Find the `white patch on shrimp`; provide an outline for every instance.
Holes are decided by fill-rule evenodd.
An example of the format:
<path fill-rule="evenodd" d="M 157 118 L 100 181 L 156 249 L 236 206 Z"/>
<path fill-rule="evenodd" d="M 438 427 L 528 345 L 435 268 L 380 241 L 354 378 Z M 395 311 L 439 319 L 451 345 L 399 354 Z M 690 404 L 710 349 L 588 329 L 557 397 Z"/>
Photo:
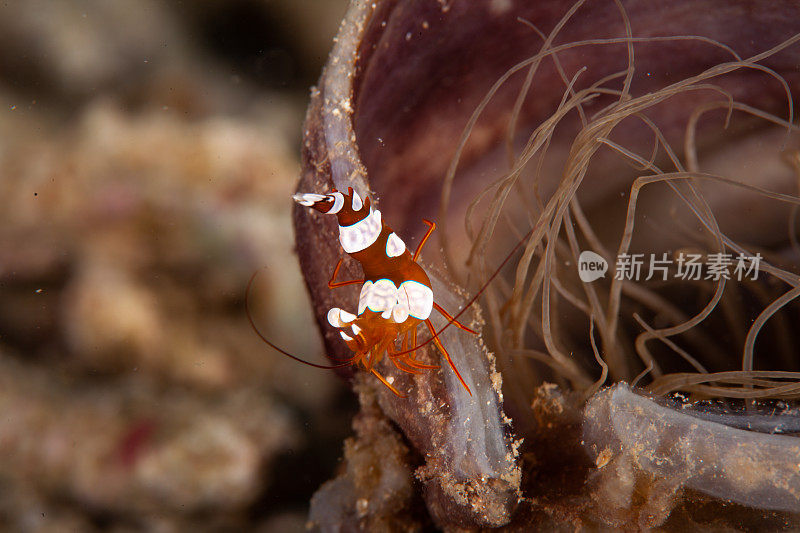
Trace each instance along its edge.
<path fill-rule="evenodd" d="M 325 195 L 318 194 L 312 193 L 302 193 L 293 195 L 293 199 L 298 203 L 304 206 L 308 207 L 312 207 L 316 203 L 321 201 L 325 199 Z"/>
<path fill-rule="evenodd" d="M 388 236 L 386 244 L 386 253 L 387 257 L 396 257 L 401 255 L 406 251 L 406 246 L 404 242 L 393 232 Z"/>
<path fill-rule="evenodd" d="M 364 312 L 367 307 L 367 303 L 373 282 L 371 281 L 366 281 L 362 286 L 359 298 L 358 311 L 358 315 L 360 315 Z"/>
<path fill-rule="evenodd" d="M 359 309 L 361 313 L 362 299 L 365 307 L 376 313 L 381 313 L 385 311 L 391 311 L 398 302 L 398 289 L 392 281 L 387 279 L 381 279 L 369 285 L 364 284 L 360 298 Z"/>
<path fill-rule="evenodd" d="M 352 207 L 353 211 L 360 211 L 363 205 L 362 199 L 361 198 L 356 191 L 353 191 L 352 202 Z"/>
<path fill-rule="evenodd" d="M 406 321 L 409 316 L 409 309 L 405 303 L 399 303 L 392 309 L 392 316 L 393 320 L 397 323 L 402 323 Z"/>
<path fill-rule="evenodd" d="M 404 323 L 410 316 L 422 320 L 427 319 L 431 314 L 433 303 L 433 295 L 432 290 L 423 284 L 415 281 L 407 281 L 402 283 L 398 289 L 389 279 L 381 279 L 375 282 L 369 281 L 364 283 L 359 299 L 359 305 L 358 314 L 360 315 L 367 309 L 380 314 L 382 318 L 387 320 L 391 319 L 397 323 Z"/>
<path fill-rule="evenodd" d="M 382 225 L 381 214 L 379 210 L 375 210 L 363 219 L 349 226 L 339 226 L 340 234 L 339 238 L 344 251 L 348 253 L 353 253 L 361 251 L 369 247 L 376 241 L 382 230 Z"/>
<path fill-rule="evenodd" d="M 330 210 L 326 214 L 335 214 L 340 211 L 344 204 L 344 198 L 343 194 L 339 192 L 335 192 L 327 196 L 334 198 L 334 203 Z"/>
<path fill-rule="evenodd" d="M 335 307 L 330 309 L 327 315 L 328 322 L 333 326 L 338 328 L 345 327 L 351 322 L 356 319 L 356 316 L 340 308 Z"/>
<path fill-rule="evenodd" d="M 349 323 L 356 319 L 356 315 L 355 315 L 344 310 L 340 310 L 340 318 L 343 323 Z"/>
<path fill-rule="evenodd" d="M 433 293 L 431 289 L 424 284 L 414 281 L 405 281 L 400 286 L 398 291 L 400 298 L 400 303 L 408 305 L 409 315 L 420 320 L 424 320 L 428 318 L 432 312 L 433 302 Z"/>

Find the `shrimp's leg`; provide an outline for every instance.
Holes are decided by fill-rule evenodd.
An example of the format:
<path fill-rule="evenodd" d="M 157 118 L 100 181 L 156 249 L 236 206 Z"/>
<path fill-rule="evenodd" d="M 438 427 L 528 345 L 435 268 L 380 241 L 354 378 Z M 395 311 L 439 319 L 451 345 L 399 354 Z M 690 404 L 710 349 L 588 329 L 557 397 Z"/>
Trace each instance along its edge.
<path fill-rule="evenodd" d="M 387 348 L 387 354 L 391 362 L 400 370 L 407 373 L 415 374 L 419 374 L 420 372 L 414 368 L 401 356 L 397 356 L 393 346 L 390 344 Z"/>
<path fill-rule="evenodd" d="M 440 365 L 430 365 L 422 363 L 414 359 L 407 358 L 404 361 L 405 364 L 412 367 L 425 370 L 431 370 L 438 369 Z"/>
<path fill-rule="evenodd" d="M 357 366 L 359 363 L 365 366 L 364 360 L 365 354 L 362 352 L 356 352 L 353 357 L 347 360 L 349 363 L 350 361 L 352 365 Z"/>
<path fill-rule="evenodd" d="M 334 270 L 330 280 L 328 283 L 328 287 L 331 289 L 359 283 L 364 283 L 364 279 L 353 280 L 336 282 L 334 281 L 337 276 L 343 261 L 344 260 L 340 258 Z"/>
<path fill-rule="evenodd" d="M 427 365 L 416 360 L 411 352 L 407 352 L 408 342 L 409 338 L 412 334 L 413 330 L 413 341 L 412 346 L 416 346 L 416 328 L 414 328 L 406 332 L 403 338 L 401 349 L 403 356 L 402 360 L 404 365 L 416 369 L 434 369 L 439 368 L 438 365 Z"/>
<path fill-rule="evenodd" d="M 370 350 L 370 351 L 366 353 L 364 358 L 362 361 L 364 365 L 366 370 L 371 371 L 372 371 L 372 367 L 375 362 L 376 362 L 375 359 L 374 355 L 373 350 Z"/>
<path fill-rule="evenodd" d="M 451 323 L 452 323 L 461 329 L 470 333 L 477 335 L 477 332 L 465 326 L 459 322 L 445 310 L 439 305 L 435 302 L 433 302 L 433 307 L 447 319 Z"/>
<path fill-rule="evenodd" d="M 416 360 L 415 356 L 416 354 L 416 350 L 412 351 L 414 352 L 409 352 L 404 360 L 405 364 L 409 366 L 413 366 L 414 368 L 427 369 L 438 369 L 440 365 L 429 365 Z M 412 335 L 412 347 L 417 346 L 417 331 L 415 326 L 409 333 Z M 404 347 L 403 351 L 407 350 Z"/>
<path fill-rule="evenodd" d="M 455 366 L 449 354 L 442 344 L 439 339 L 436 335 L 436 332 L 429 318 L 424 321 L 433 336 L 433 341 L 434 343 L 444 356 L 459 380 L 471 397 L 472 395 L 471 391 L 463 379 L 461 375 Z"/>
<path fill-rule="evenodd" d="M 405 353 L 407 350 L 410 331 L 407 331 L 403 336 L 401 347 L 401 353 L 404 355 L 398 356 L 402 359 L 402 363 L 407 366 L 413 368 L 417 368 L 409 361 L 410 357 Z M 389 353 L 390 357 L 394 357 L 394 350 L 392 347 L 392 351 Z"/>
<path fill-rule="evenodd" d="M 401 360 L 398 358 L 391 358 L 391 360 L 396 367 L 400 370 L 407 373 L 414 374 L 421 374 L 420 370 L 414 367 L 405 360 Z"/>
<path fill-rule="evenodd" d="M 396 395 L 400 398 L 406 398 L 406 396 L 402 394 L 394 387 L 379 373 L 375 370 L 371 368 L 371 373 L 373 374 L 386 386 Z"/>
<path fill-rule="evenodd" d="M 424 246 L 432 233 L 436 229 L 436 224 L 426 219 L 423 219 L 423 222 L 429 226 L 429 228 L 417 247 L 417 248 L 413 255 L 412 260 L 416 262 Z"/>

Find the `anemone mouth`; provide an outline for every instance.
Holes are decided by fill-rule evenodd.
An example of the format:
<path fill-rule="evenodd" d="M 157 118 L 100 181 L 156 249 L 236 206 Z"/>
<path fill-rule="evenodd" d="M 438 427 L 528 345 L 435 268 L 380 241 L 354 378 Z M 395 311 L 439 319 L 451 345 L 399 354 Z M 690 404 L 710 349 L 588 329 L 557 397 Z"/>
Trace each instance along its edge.
<path fill-rule="evenodd" d="M 631 381 L 657 398 L 680 391 L 736 415 L 767 406 L 790 412 L 800 393 L 800 340 L 793 325 L 800 316 L 800 246 L 796 237 L 800 151 L 794 102 L 800 89 L 800 6 L 792 2 L 754 2 L 745 7 L 720 0 L 655 5 L 643 2 L 497 1 L 354 4 L 322 83 L 317 107 L 324 124 L 315 138 L 331 157 L 327 176 L 379 197 L 384 217 L 403 238 L 422 234 L 421 218 L 438 220 L 440 249 L 424 257 L 473 290 L 487 280 L 517 241 L 525 244 L 482 296 L 487 326 L 482 337 L 495 353 L 503 379 L 502 393 L 517 433 L 542 446 L 535 453 L 564 468 L 554 474 L 542 458 L 523 483 L 525 493 L 551 498 L 550 510 L 622 527 L 648 527 L 664 523 L 673 509 L 687 504 L 676 495 L 685 488 L 767 510 L 772 488 L 797 481 L 776 480 L 769 490 L 749 480 L 748 493 L 709 489 L 705 473 L 689 467 L 679 472 L 637 471 L 641 456 L 625 450 L 624 427 L 640 437 L 649 461 L 674 461 L 657 450 L 664 448 L 725 471 L 725 445 L 706 456 L 697 452 L 702 438 L 686 429 L 693 425 L 659 410 L 659 401 L 631 399 L 623 385 L 598 393 L 601 386 Z M 608 493 L 627 471 L 638 484 L 641 476 L 662 476 L 642 503 L 625 502 Z M 419 412 L 380 404 L 420 450 L 430 449 L 431 435 L 413 421 Z M 432 384 L 433 395 L 453 403 L 452 419 L 467 413 L 449 382 L 445 391 Z M 450 517 L 439 497 L 447 491 L 438 486 L 427 500 L 429 511 L 445 524 Z M 651 437 L 624 414 L 634 404 L 643 419 L 664 430 Z M 454 349 L 455 359 L 483 368 L 470 347 Z M 581 424 L 593 440 L 590 465 L 579 441 Z M 481 516 L 458 514 L 467 524 L 498 525 Z M 789 496 L 781 512 L 800 513 L 800 502 Z M 718 420 L 708 435 L 724 436 L 727 426 Z M 702 264 L 698 275 L 687 275 L 689 260 Z M 764 459 L 755 470 L 768 473 L 775 465 Z M 348 38 L 356 43 L 350 56 L 341 53 Z M 675 452 L 671 438 L 692 445 Z M 507 520 L 513 504 L 492 518 Z M 593 427 L 613 426 L 615 437 Z M 558 382 L 562 393 L 542 384 Z M 782 447 L 786 468 L 792 454 Z M 588 398 L 594 411 L 581 412 Z M 469 437 L 452 431 L 446 439 Z"/>

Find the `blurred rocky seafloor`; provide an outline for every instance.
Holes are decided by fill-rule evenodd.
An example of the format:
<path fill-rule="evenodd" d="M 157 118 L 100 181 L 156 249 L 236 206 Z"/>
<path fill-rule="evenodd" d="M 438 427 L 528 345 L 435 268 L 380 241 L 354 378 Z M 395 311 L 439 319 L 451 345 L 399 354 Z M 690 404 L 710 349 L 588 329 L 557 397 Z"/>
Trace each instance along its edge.
<path fill-rule="evenodd" d="M 308 88 L 315 80 L 345 7 L 344 1 L 252 1 L 14 0 L 0 4 L 0 387 L 0 529 L 27 531 L 212 531 L 234 528 L 280 531 L 304 530 L 310 495 L 333 473 L 356 406 L 350 394 L 333 374 L 301 366 L 268 349 L 250 329 L 243 308 L 245 288 L 253 272 L 259 271 L 253 287 L 254 318 L 268 338 L 307 358 L 320 360 L 321 347 L 293 250 L 290 195 L 297 180 L 300 130 Z"/>

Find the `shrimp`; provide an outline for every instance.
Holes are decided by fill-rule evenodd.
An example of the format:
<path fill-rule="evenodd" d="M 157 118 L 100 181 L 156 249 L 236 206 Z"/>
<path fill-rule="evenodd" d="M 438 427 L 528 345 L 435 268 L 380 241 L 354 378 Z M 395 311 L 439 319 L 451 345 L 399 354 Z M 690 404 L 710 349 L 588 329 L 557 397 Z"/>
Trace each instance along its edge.
<path fill-rule="evenodd" d="M 369 198 L 362 199 L 351 187 L 346 194 L 335 190 L 330 194 L 300 193 L 292 196 L 297 203 L 323 213 L 336 215 L 339 223 L 339 240 L 344 251 L 360 263 L 364 273 L 364 279 L 336 281 L 343 259 L 337 263 L 328 285 L 331 289 L 362 283 L 356 314 L 337 307 L 331 308 L 327 315 L 328 322 L 339 330 L 339 334 L 354 354 L 347 364 L 360 364 L 399 397 L 404 397 L 375 367 L 385 353 L 400 371 L 416 374 L 439 366 L 424 364 L 415 358 L 418 325 L 424 322 L 432 335 L 432 340 L 470 396 L 471 392 L 438 336 L 429 317 L 434 309 L 440 313 L 451 323 L 472 334 L 478 334 L 459 322 L 435 302 L 430 279 L 417 261 L 424 245 L 436 227 L 434 222 L 422 220 L 429 228 L 412 255 L 403 241 L 382 218 L 381 212 L 372 206 Z M 396 351 L 396 340 L 402 338 L 402 350 Z"/>

